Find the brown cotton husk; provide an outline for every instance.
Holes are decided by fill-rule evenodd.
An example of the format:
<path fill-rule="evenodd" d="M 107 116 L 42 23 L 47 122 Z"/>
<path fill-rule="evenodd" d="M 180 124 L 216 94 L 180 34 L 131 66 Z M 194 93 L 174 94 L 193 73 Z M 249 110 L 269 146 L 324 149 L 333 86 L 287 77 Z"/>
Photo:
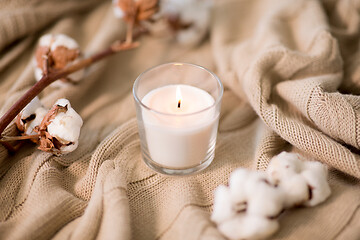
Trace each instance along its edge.
<path fill-rule="evenodd" d="M 44 59 L 47 58 L 47 63 L 49 68 L 52 69 L 63 69 L 69 63 L 73 61 L 79 57 L 81 52 L 77 49 L 69 49 L 63 46 L 60 46 L 55 49 L 56 50 L 50 51 L 49 47 L 42 46 L 38 46 L 35 53 L 35 58 L 37 63 L 37 67 L 42 68 L 40 69 L 44 70 Z"/>
<path fill-rule="evenodd" d="M 51 51 L 51 55 L 50 55 L 53 62 L 53 65 L 50 67 L 53 67 L 55 69 L 60 69 L 64 68 L 67 64 L 73 61 L 79 57 L 80 53 L 81 52 L 77 49 L 69 49 L 65 47 L 61 46 L 60 46 L 55 49 L 56 50 Z"/>

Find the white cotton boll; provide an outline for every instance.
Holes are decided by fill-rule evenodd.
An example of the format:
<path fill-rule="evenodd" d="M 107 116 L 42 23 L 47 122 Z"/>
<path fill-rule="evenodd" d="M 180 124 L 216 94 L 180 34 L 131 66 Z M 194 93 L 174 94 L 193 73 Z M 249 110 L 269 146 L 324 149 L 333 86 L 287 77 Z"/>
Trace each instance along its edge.
<path fill-rule="evenodd" d="M 303 162 L 300 160 L 299 155 L 293 153 L 283 152 L 278 155 L 272 158 L 267 169 L 267 172 L 270 179 L 274 184 L 283 179 L 287 179 L 290 175 L 294 175 L 295 173 L 299 173 L 302 169 Z"/>
<path fill-rule="evenodd" d="M 247 211 L 250 215 L 254 215 L 268 217 L 274 217 L 280 214 L 283 209 L 283 202 L 284 194 L 282 189 L 272 186 L 268 180 L 267 182 L 266 174 L 262 172 L 251 172 L 251 175 L 246 182 L 245 186 L 245 190 L 247 198 Z"/>
<path fill-rule="evenodd" d="M 305 165 L 307 169 L 302 172 L 301 174 L 305 179 L 308 185 L 311 189 L 311 199 L 305 202 L 304 205 L 309 206 L 314 206 L 324 201 L 330 196 L 331 192 L 331 190 L 327 180 L 327 170 L 326 166 L 318 162 L 306 162 L 306 165 Z"/>
<path fill-rule="evenodd" d="M 328 174 L 328 170 L 326 166 L 326 165 L 323 164 L 319 162 L 315 161 L 304 161 L 303 164 L 303 171 L 308 170 L 310 170 L 327 178 Z"/>
<path fill-rule="evenodd" d="M 267 172 L 271 182 L 279 185 L 279 187 L 283 189 L 286 195 L 285 202 L 285 207 L 288 208 L 297 205 L 313 206 L 325 200 L 330 195 L 331 191 L 327 181 L 327 168 L 322 164 L 318 162 L 313 162 L 307 161 L 297 154 L 291 153 L 284 152 L 274 157 L 270 163 Z M 311 187 L 311 192 L 312 196 L 309 196 L 310 193 L 309 186 Z"/>
<path fill-rule="evenodd" d="M 81 118 L 71 107 L 66 113 L 62 112 L 58 113 L 48 126 L 48 131 L 50 135 L 58 139 L 61 143 L 66 144 L 70 142 L 76 142 L 80 134 L 80 129 L 83 123 Z"/>
<path fill-rule="evenodd" d="M 232 202 L 229 188 L 223 185 L 219 185 L 221 186 L 218 186 L 214 193 L 214 200 L 213 211 L 211 216 L 211 220 L 218 224 L 228 219 L 233 217 L 236 213 L 233 208 L 232 206 Z"/>
<path fill-rule="evenodd" d="M 254 215 L 267 217 L 272 218 L 272 217 L 276 217 L 282 212 L 283 208 L 283 201 L 282 196 L 283 198 L 282 192 L 277 189 L 276 190 L 278 191 L 273 191 L 274 189 L 259 188 L 259 192 L 250 196 L 247 205 L 247 210 L 250 215 Z"/>
<path fill-rule="evenodd" d="M 181 13 L 181 20 L 186 23 L 193 23 L 190 27 L 181 31 L 177 35 L 177 41 L 183 45 L 194 46 L 200 42 L 204 37 L 207 33 L 210 21 L 210 6 L 209 1 L 195 1 L 193 6 L 189 6 L 186 10 Z"/>
<path fill-rule="evenodd" d="M 54 137 L 61 143 L 69 146 L 62 146 L 61 151 L 63 152 L 67 151 L 67 152 L 75 150 L 77 146 L 77 142 L 80 134 L 80 130 L 83 123 L 82 119 L 78 113 L 72 108 L 69 101 L 65 99 L 60 99 L 54 104 L 63 107 L 67 107 L 67 112 L 59 112 L 47 127 L 48 133 L 53 137 Z"/>
<path fill-rule="evenodd" d="M 194 46 L 200 42 L 205 36 L 208 30 L 210 22 L 210 10 L 213 4 L 213 0 L 162 0 L 160 6 L 160 15 L 169 16 L 179 16 L 180 23 L 184 24 L 189 25 L 189 27 L 178 31 L 176 37 L 177 41 L 182 45 L 190 46 Z"/>
<path fill-rule="evenodd" d="M 268 178 L 271 183 L 278 185 L 278 187 L 282 189 L 285 194 L 283 202 L 285 208 L 289 208 L 297 205 L 301 205 L 309 196 L 307 183 L 303 177 L 299 174 L 302 170 L 303 166 L 303 162 L 298 154 L 283 152 L 278 155 L 272 158 L 267 170 Z"/>
<path fill-rule="evenodd" d="M 244 169 L 237 169 L 230 175 L 229 184 L 229 188 L 222 186 L 217 189 L 214 202 L 214 209 L 212 220 L 216 222 L 219 230 L 225 236 L 230 239 L 262 239 L 267 238 L 277 231 L 279 224 L 275 219 L 284 209 L 297 205 L 313 206 L 325 200 L 330 194 L 330 188 L 327 182 L 327 168 L 319 162 L 309 162 L 297 154 L 283 152 L 272 159 L 269 165 L 267 172 L 251 171 Z M 237 210 L 240 205 L 240 211 Z"/>
<path fill-rule="evenodd" d="M 284 199 L 284 206 L 285 208 L 289 208 L 295 206 L 300 205 L 309 198 L 309 193 L 308 186 L 303 176 L 297 174 L 295 175 L 289 176 L 289 178 L 285 180 L 284 178 L 281 182 L 280 181 L 278 187 L 282 189 L 283 190 L 285 194 Z"/>
<path fill-rule="evenodd" d="M 44 73 L 44 61 L 42 56 L 48 54 L 49 64 L 49 71 L 62 69 L 77 62 L 81 60 L 79 44 L 75 40 L 68 36 L 63 34 L 46 34 L 39 39 L 39 45 L 35 52 L 35 55 L 33 59 L 34 75 L 37 82 L 43 77 Z M 66 78 L 58 80 L 54 82 L 50 85 L 51 87 L 60 88 L 68 86 L 70 82 L 78 82 L 84 77 L 85 69 L 80 70 L 68 75 L 67 80 Z M 59 50 L 58 48 L 61 47 L 65 49 Z"/>
<path fill-rule="evenodd" d="M 298 174 L 302 171 L 303 165 L 303 161 L 301 161 L 299 155 L 293 153 L 283 152 L 278 155 L 272 158 L 267 170 L 268 177 L 271 182 L 276 185 L 283 190 L 285 194 L 284 201 L 284 207 L 287 208 L 297 205 L 302 204 L 308 197 L 308 188 L 307 184 L 305 180 L 302 176 Z"/>
<path fill-rule="evenodd" d="M 237 169 L 230 174 L 229 185 L 231 196 L 234 202 L 238 203 L 246 201 L 245 189 L 244 186 L 249 174 L 249 171 L 245 169 L 241 168 Z"/>
<path fill-rule="evenodd" d="M 244 214 L 240 214 L 235 217 L 224 222 L 219 225 L 218 228 L 223 235 L 232 240 L 246 239 L 249 240 L 263 239 L 268 237 L 275 233 L 279 227 L 277 220 L 272 220 L 262 217 L 248 215 Z"/>
<path fill-rule="evenodd" d="M 330 196 L 331 192 L 331 190 L 326 179 L 322 178 L 324 177 L 320 175 L 315 175 L 310 171 L 305 171 L 302 175 L 305 177 L 308 182 L 311 189 L 311 199 L 305 202 L 304 205 L 307 206 L 314 206 L 324 201 Z"/>

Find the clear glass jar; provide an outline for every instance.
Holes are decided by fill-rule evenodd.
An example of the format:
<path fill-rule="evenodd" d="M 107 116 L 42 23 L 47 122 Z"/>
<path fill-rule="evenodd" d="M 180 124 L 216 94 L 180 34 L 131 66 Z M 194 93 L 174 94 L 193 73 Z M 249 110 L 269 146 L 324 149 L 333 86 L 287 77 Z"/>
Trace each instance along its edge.
<path fill-rule="evenodd" d="M 133 94 L 135 101 L 138 126 L 141 144 L 142 155 L 145 163 L 154 170 L 160 173 L 172 175 L 182 175 L 195 173 L 208 167 L 214 158 L 219 116 L 223 91 L 223 85 L 217 76 L 209 70 L 197 65 L 186 63 L 166 63 L 152 68 L 142 73 L 136 80 L 133 87 Z"/>

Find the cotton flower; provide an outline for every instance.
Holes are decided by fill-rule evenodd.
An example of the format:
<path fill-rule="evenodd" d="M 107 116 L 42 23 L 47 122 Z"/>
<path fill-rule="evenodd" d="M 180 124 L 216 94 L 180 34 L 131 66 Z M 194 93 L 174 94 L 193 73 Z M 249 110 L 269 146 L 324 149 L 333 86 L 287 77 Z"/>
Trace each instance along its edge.
<path fill-rule="evenodd" d="M 70 64 L 77 62 L 80 58 L 80 49 L 78 43 L 73 39 L 63 34 L 46 34 L 39 39 L 38 46 L 35 53 L 35 57 L 33 62 L 35 78 L 38 82 L 41 79 L 46 71 L 57 70 L 63 69 Z M 57 81 L 50 85 L 56 87 L 61 87 L 66 86 L 66 83 L 70 81 L 73 82 L 78 82 L 83 78 L 84 74 L 84 68 L 78 71 L 71 74 L 65 79 L 61 79 L 61 81 Z M 45 58 L 48 58 L 46 66 L 45 62 Z"/>
<path fill-rule="evenodd" d="M 309 192 L 311 192 L 311 196 L 309 196 L 309 200 L 308 200 L 303 204 L 306 206 L 314 206 L 324 201 L 330 196 L 331 192 L 331 190 L 327 181 L 327 168 L 322 164 L 318 162 L 304 162 L 304 169 L 302 173 L 300 174 L 303 176 L 307 183 L 309 188 Z"/>
<path fill-rule="evenodd" d="M 246 169 L 240 168 L 238 169 L 237 169 L 231 173 L 229 181 L 229 186 L 231 190 L 232 188 L 231 194 L 234 201 L 239 202 L 245 202 L 246 200 L 246 194 L 245 183 L 247 180 L 251 172 Z"/>
<path fill-rule="evenodd" d="M 210 20 L 210 11 L 213 4 L 213 0 L 132 0 L 113 0 L 113 9 L 115 17 L 122 19 L 130 23 L 134 23 L 146 28 L 154 35 L 174 35 L 177 41 L 182 45 L 193 47 L 200 43 L 204 38 L 209 30 Z M 153 21 L 143 21 L 151 19 Z"/>
<path fill-rule="evenodd" d="M 269 164 L 267 172 L 269 176 L 269 180 L 273 183 L 278 185 L 286 192 L 287 196 L 285 200 L 285 207 L 288 208 L 296 205 L 300 205 L 304 203 L 309 197 L 309 191 L 308 186 L 305 179 L 299 174 L 302 169 L 302 162 L 297 154 L 282 152 L 282 153 L 274 157 Z"/>
<path fill-rule="evenodd" d="M 64 110 L 59 112 L 55 114 L 54 118 L 50 120 L 47 126 L 47 131 L 52 138 L 56 140 L 56 144 L 53 146 L 61 152 L 59 153 L 66 153 L 74 151 L 78 145 L 78 139 L 80 134 L 80 130 L 83 124 L 82 118 L 80 116 L 71 106 L 70 102 L 66 99 L 59 99 L 54 105 L 53 109 L 59 107 L 64 108 Z"/>
<path fill-rule="evenodd" d="M 280 227 L 277 218 L 286 208 L 293 207 L 297 205 L 310 206 L 314 206 L 326 200 L 331 193 L 330 188 L 327 182 L 327 169 L 322 163 L 308 161 L 299 155 L 296 154 L 283 152 L 272 159 L 268 167 L 267 172 L 251 171 L 246 169 L 237 169 L 231 173 L 229 181 L 229 187 L 222 185 L 217 188 L 214 193 L 214 205 L 211 220 L 216 223 L 220 232 L 229 239 L 263 239 L 272 235 Z"/>
<path fill-rule="evenodd" d="M 35 97 L 18 115 L 16 119 L 16 125 L 19 130 L 25 135 L 36 135 L 38 134 L 35 130 L 41 123 L 47 112 L 47 111 L 42 105 L 38 97 Z"/>
<path fill-rule="evenodd" d="M 273 234 L 278 228 L 278 223 L 274 218 L 282 212 L 283 208 L 283 200 L 284 194 L 280 189 L 268 182 L 266 173 L 262 172 L 251 171 L 244 169 L 237 169 L 231 174 L 229 182 L 229 187 L 224 186 L 220 186 L 215 190 L 214 197 L 214 209 L 211 218 L 217 224 L 220 231 L 229 239 L 259 239 Z"/>
<path fill-rule="evenodd" d="M 34 136 L 29 138 L 34 142 L 38 144 L 40 150 L 57 154 L 63 154 L 71 152 L 77 149 L 80 132 L 83 122 L 80 116 L 71 106 L 70 102 L 66 99 L 60 99 L 54 104 L 50 110 L 46 110 L 42 105 L 38 97 L 36 97 L 19 113 L 16 119 L 16 126 L 21 131 L 23 136 Z"/>
<path fill-rule="evenodd" d="M 204 38 L 209 30 L 210 20 L 210 11 L 213 4 L 213 0 L 160 0 L 160 10 L 154 17 L 155 21 L 143 24 L 151 34 L 163 37 L 168 36 L 173 36 L 180 45 L 189 47 L 193 47 L 199 44 Z"/>
<path fill-rule="evenodd" d="M 233 202 L 230 191 L 230 189 L 223 185 L 221 185 L 215 190 L 214 197 L 214 207 L 213 212 L 211 218 L 214 222 L 219 223 L 220 223 L 226 220 L 230 219 L 236 215 L 236 212 L 234 211 Z"/>
<path fill-rule="evenodd" d="M 283 209 L 283 191 L 280 189 L 270 184 L 266 178 L 265 174 L 257 174 L 258 172 L 252 172 L 252 176 L 245 186 L 247 198 L 247 211 L 250 215 L 254 215 L 264 217 L 271 218 L 275 217 L 280 214 Z"/>
<path fill-rule="evenodd" d="M 160 15 L 165 17 L 167 19 L 170 26 L 176 33 L 176 39 L 180 44 L 188 46 L 194 46 L 201 42 L 204 38 L 208 31 L 210 22 L 210 11 L 213 4 L 213 0 L 162 0 L 160 3 Z"/>
<path fill-rule="evenodd" d="M 243 169 L 238 169 L 233 172 L 230 177 L 230 190 L 233 198 L 236 203 L 247 203 L 247 212 L 251 214 L 267 217 L 271 217 L 276 216 L 282 211 L 283 203 L 283 192 L 279 189 L 273 185 L 268 182 L 266 174 L 262 172 L 250 171 Z"/>
<path fill-rule="evenodd" d="M 278 183 L 281 188 L 283 188 L 286 194 L 286 207 L 290 207 L 296 205 L 300 205 L 313 206 L 318 204 L 325 200 L 331 193 L 330 187 L 327 182 L 327 170 L 325 166 L 318 162 L 309 162 L 302 159 L 300 155 L 292 153 L 282 152 L 271 160 L 267 171 L 271 182 Z"/>

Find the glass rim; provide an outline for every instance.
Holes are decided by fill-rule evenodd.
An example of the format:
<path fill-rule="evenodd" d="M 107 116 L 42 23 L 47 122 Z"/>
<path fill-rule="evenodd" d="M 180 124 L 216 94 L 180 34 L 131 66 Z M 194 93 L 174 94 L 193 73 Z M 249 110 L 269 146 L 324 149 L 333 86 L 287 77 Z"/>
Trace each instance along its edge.
<path fill-rule="evenodd" d="M 132 91 L 135 101 L 141 106 L 148 110 L 160 115 L 172 116 L 177 117 L 184 117 L 193 115 L 205 112 L 219 104 L 222 98 L 224 90 L 223 85 L 221 81 L 217 75 L 210 70 L 202 66 L 196 64 L 180 62 L 168 62 L 170 63 L 166 63 L 154 66 L 146 70 L 139 75 L 134 82 Z M 162 112 L 149 107 L 144 104 L 139 98 L 135 90 L 135 88 L 138 84 L 141 78 L 147 73 L 159 67 L 165 66 L 167 65 L 185 65 L 201 69 L 207 71 L 216 81 L 220 87 L 220 92 L 219 96 L 215 100 L 213 104 L 203 109 L 199 110 L 195 112 L 183 114 L 167 113 Z"/>

